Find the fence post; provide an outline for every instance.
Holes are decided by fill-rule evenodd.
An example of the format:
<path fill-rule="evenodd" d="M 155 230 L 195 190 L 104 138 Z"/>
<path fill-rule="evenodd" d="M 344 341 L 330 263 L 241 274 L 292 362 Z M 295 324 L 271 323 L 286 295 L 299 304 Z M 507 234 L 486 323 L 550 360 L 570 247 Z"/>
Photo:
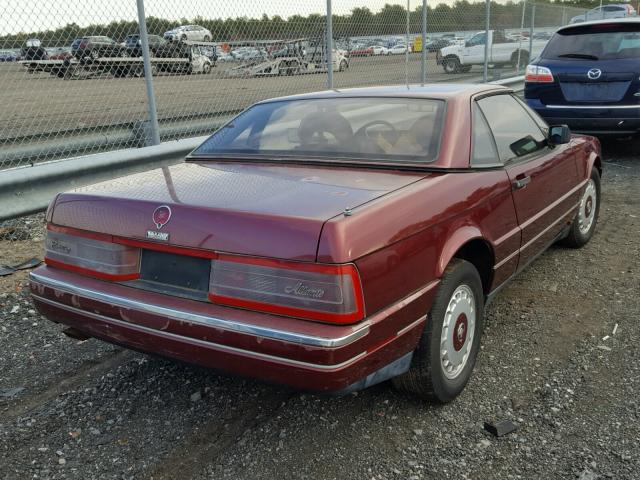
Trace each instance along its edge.
<path fill-rule="evenodd" d="M 160 144 L 159 129 L 155 96 L 153 88 L 152 73 L 149 51 L 149 46 L 144 7 L 144 0 L 137 0 L 137 8 L 139 24 L 139 31 L 143 57 L 143 64 L 148 104 L 149 122 L 149 138 L 151 145 L 156 145 Z"/>
<path fill-rule="evenodd" d="M 483 77 L 483 83 L 487 83 L 488 76 L 489 48 L 489 41 L 490 19 L 490 0 L 486 0 L 486 5 L 485 39 L 484 54 Z"/>
<path fill-rule="evenodd" d="M 427 0 L 423 0 L 422 5 L 422 40 L 421 63 L 421 82 L 423 86 L 426 82 L 427 58 Z"/>
<path fill-rule="evenodd" d="M 523 0 L 522 14 L 521 19 L 521 24 L 520 31 L 518 36 L 519 40 L 519 43 L 517 59 L 517 64 L 516 73 L 519 74 L 520 72 L 521 55 L 522 45 L 522 31 L 524 27 L 525 15 L 526 4 L 526 0 Z"/>
<path fill-rule="evenodd" d="M 408 86 L 409 82 L 409 74 L 408 70 L 409 64 L 409 59 L 410 37 L 410 0 L 407 0 L 406 15 L 406 25 L 405 44 L 406 48 L 405 55 L 405 85 Z"/>
<path fill-rule="evenodd" d="M 529 61 L 533 59 L 534 58 L 532 54 L 533 39 L 534 33 L 535 15 L 536 5 L 532 4 L 531 22 L 530 26 L 529 47 Z"/>
<path fill-rule="evenodd" d="M 327 0 L 326 13 L 326 56 L 328 72 L 327 73 L 327 83 L 328 89 L 333 89 L 333 39 L 332 16 L 332 0 Z"/>

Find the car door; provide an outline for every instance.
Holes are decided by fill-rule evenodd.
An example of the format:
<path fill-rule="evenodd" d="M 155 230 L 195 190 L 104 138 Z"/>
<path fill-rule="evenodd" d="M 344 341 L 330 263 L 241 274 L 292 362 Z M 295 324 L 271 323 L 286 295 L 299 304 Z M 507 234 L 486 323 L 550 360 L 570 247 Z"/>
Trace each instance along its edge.
<path fill-rule="evenodd" d="M 463 49 L 462 60 L 462 64 L 472 64 L 482 62 L 484 61 L 485 46 L 485 39 L 486 35 L 485 32 L 480 32 L 475 35 L 465 43 L 465 48 Z"/>
<path fill-rule="evenodd" d="M 509 93 L 484 97 L 477 102 L 488 123 L 494 138 L 500 158 L 512 184 L 512 194 L 521 235 L 520 257 L 518 263 L 518 268 L 522 268 L 552 243 L 563 230 L 574 216 L 579 199 L 579 180 L 576 162 L 577 147 L 571 143 L 554 146 L 549 146 L 546 133 L 543 129 L 544 122 Z"/>

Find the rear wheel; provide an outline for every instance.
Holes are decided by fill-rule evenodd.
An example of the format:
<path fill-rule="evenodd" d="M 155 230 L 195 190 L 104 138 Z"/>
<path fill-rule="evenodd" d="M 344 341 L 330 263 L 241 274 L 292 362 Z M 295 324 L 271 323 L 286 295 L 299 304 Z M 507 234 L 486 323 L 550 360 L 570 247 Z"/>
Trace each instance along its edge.
<path fill-rule="evenodd" d="M 562 240 L 562 244 L 572 248 L 580 248 L 589 242 L 594 232 L 599 214 L 600 202 L 600 176 L 598 170 L 594 167 L 592 170 L 591 175 L 584 188 L 580 202 L 578 211 L 572 222 L 568 235 Z"/>
<path fill-rule="evenodd" d="M 342 60 L 339 65 L 339 71 L 341 72 L 345 71 L 348 67 L 348 65 L 346 61 L 344 60 Z"/>
<path fill-rule="evenodd" d="M 203 66 L 203 74 L 209 74 L 211 70 L 211 64 L 207 62 Z"/>
<path fill-rule="evenodd" d="M 446 269 L 442 279 L 431 310 L 428 315 L 425 328 L 414 355 L 409 371 L 393 379 L 394 385 L 398 388 L 428 400 L 433 400 L 444 403 L 452 400 L 461 393 L 471 376 L 479 348 L 483 325 L 484 298 L 481 280 L 477 270 L 471 263 L 460 259 L 454 259 Z"/>
<path fill-rule="evenodd" d="M 204 43 L 205 42 L 209 42 L 211 41 L 211 37 L 207 35 L 206 34 L 203 38 Z"/>
<path fill-rule="evenodd" d="M 448 74 L 459 73 L 461 65 L 459 59 L 456 57 L 448 57 L 443 60 L 443 67 L 444 71 Z"/>

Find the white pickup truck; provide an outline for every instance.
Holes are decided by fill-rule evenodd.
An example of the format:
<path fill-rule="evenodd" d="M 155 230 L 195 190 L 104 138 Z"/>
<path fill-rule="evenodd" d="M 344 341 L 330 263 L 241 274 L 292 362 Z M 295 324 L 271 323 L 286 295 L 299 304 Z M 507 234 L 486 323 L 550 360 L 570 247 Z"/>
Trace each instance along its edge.
<path fill-rule="evenodd" d="M 489 30 L 489 42 L 488 47 L 489 63 L 495 65 L 518 64 L 518 55 L 520 65 L 526 65 L 530 59 L 535 57 L 542 51 L 548 40 L 533 40 L 531 53 L 529 50 L 530 46 L 528 38 L 516 39 L 507 37 L 502 30 Z M 473 65 L 482 65 L 484 61 L 486 32 L 482 31 L 475 34 L 463 44 L 450 45 L 439 50 L 436 56 L 437 63 L 442 66 L 446 73 L 462 73 L 470 71 Z"/>

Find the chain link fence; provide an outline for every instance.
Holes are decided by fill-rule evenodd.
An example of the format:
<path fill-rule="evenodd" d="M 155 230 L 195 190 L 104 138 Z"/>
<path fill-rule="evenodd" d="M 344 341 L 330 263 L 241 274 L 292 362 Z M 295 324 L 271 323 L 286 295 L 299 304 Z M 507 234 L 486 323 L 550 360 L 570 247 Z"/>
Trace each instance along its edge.
<path fill-rule="evenodd" d="M 0 171 L 104 151 L 140 147 L 160 141 L 209 134 L 226 119 L 260 99 L 324 89 L 330 84 L 336 88 L 428 82 L 480 82 L 521 74 L 529 59 L 539 52 L 556 28 L 585 13 L 582 9 L 526 2 L 429 3 L 421 1 L 333 0 L 330 25 L 327 0 L 272 0 L 263 3 L 244 0 L 186 0 L 179 2 L 161 0 L 108 0 L 81 5 L 71 0 L 52 2 L 26 2 L 7 0 L 0 21 L 0 100 L 4 109 L 0 121 Z M 42 218 L 18 219 L 0 222 L 0 244 L 12 245 L 0 252 L 0 264 L 7 263 L 2 257 L 15 251 L 16 241 L 42 237 L 32 229 Z M 142 39 L 139 18 L 145 18 L 148 42 Z M 484 52 L 488 28 L 494 48 Z M 148 69 L 144 64 L 144 43 L 148 43 Z M 327 28 L 332 30 L 332 42 L 327 42 Z"/>

